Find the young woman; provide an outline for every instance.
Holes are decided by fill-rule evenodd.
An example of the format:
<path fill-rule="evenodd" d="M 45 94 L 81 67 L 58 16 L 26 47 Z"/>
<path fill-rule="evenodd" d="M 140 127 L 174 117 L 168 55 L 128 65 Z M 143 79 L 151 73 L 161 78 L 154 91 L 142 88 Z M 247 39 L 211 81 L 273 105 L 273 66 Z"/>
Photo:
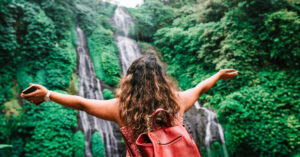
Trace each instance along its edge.
<path fill-rule="evenodd" d="M 117 122 L 120 127 L 122 132 L 124 133 L 124 128 L 130 127 L 129 137 L 131 142 L 141 133 L 153 130 L 151 117 L 154 111 L 159 108 L 162 108 L 168 111 L 172 115 L 171 119 L 174 121 L 181 118 L 186 111 L 191 108 L 201 95 L 207 91 L 220 79 L 230 79 L 239 74 L 233 69 L 229 69 L 221 70 L 209 78 L 201 82 L 193 88 L 183 91 L 178 91 L 175 85 L 170 80 L 162 70 L 161 66 L 157 63 L 156 58 L 144 56 L 133 62 L 126 74 L 121 80 L 116 94 L 116 98 L 109 100 L 97 100 L 87 99 L 77 96 L 62 94 L 48 90 L 43 86 L 35 84 L 30 84 L 38 89 L 30 94 L 21 94 L 21 97 L 34 104 L 41 102 L 46 99 L 49 99 L 57 103 L 70 108 L 84 111 L 99 118 Z M 163 114 L 161 119 L 164 119 Z"/>

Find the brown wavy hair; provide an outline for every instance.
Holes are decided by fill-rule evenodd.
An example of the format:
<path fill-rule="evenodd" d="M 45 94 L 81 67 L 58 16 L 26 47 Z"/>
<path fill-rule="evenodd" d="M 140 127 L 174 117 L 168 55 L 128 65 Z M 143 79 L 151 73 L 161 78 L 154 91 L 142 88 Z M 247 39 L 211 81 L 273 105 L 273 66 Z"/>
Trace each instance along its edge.
<path fill-rule="evenodd" d="M 143 56 L 133 62 L 127 71 L 126 75 L 121 79 L 118 90 L 117 89 L 116 97 L 119 98 L 120 117 L 127 126 L 130 126 L 136 136 L 143 132 L 150 131 L 154 129 L 152 125 L 152 115 L 155 110 L 159 108 L 165 109 L 170 113 L 171 117 L 172 124 L 174 125 L 174 120 L 175 116 L 179 111 L 179 106 L 175 94 L 177 88 L 174 84 L 166 75 L 162 70 L 162 67 L 159 65 L 154 57 L 147 56 Z M 159 126 L 165 124 L 167 116 L 163 113 L 159 113 L 156 117 L 156 122 Z"/>

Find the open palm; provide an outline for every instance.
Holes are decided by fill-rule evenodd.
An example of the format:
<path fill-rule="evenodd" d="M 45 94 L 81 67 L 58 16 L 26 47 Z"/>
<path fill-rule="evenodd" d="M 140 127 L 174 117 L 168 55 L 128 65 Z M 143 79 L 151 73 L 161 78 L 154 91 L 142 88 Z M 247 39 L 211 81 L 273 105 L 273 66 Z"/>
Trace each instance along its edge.
<path fill-rule="evenodd" d="M 235 69 L 223 69 L 219 71 L 220 75 L 220 79 L 226 80 L 231 79 L 239 74 L 237 73 L 239 72 L 235 71 Z"/>

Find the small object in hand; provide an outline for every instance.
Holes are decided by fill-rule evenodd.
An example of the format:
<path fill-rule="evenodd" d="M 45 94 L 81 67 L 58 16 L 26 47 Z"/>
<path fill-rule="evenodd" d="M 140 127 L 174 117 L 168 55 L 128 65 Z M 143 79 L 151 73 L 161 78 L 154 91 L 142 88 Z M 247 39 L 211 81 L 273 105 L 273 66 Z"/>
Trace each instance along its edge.
<path fill-rule="evenodd" d="M 31 86 L 29 87 L 22 91 L 24 92 L 21 93 L 26 94 L 36 91 L 34 90 L 37 90 L 37 88 L 33 86 Z"/>
<path fill-rule="evenodd" d="M 37 88 L 33 86 L 31 86 L 22 91 L 23 94 L 28 94 L 34 92 L 36 89 L 37 91 Z M 35 105 L 37 106 L 44 102 L 44 101 L 39 102 L 35 104 L 34 104 L 32 100 L 30 102 Z"/>

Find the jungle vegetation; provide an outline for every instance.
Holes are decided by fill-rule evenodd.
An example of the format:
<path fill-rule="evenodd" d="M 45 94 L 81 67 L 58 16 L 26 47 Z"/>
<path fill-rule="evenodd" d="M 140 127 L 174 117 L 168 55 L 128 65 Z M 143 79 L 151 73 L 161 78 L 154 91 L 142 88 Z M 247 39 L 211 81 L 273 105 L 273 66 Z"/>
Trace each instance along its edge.
<path fill-rule="evenodd" d="M 167 65 L 167 74 L 176 79 L 179 87 L 183 90 L 193 87 L 198 83 L 223 68 L 233 68 L 240 72 L 235 79 L 228 81 L 220 81 L 207 93 L 200 98 L 199 102 L 205 106 L 217 112 L 218 118 L 225 130 L 226 145 L 230 156 L 290 156 L 300 156 L 300 113 L 300 9 L 300 2 L 296 0 L 174 0 L 167 1 L 146 0 L 141 7 L 127 9 L 136 21 L 129 34 L 136 40 L 154 46 L 161 55 L 163 60 Z M 86 35 L 88 48 L 94 65 L 97 77 L 114 88 L 120 79 L 121 73 L 117 47 L 114 38 L 115 28 L 111 25 L 110 20 L 117 6 L 102 1 L 82 0 L 1 0 L 0 5 L 0 99 L 0 156 L 82 156 L 84 152 L 84 135 L 77 127 L 76 111 L 61 106 L 52 102 L 47 102 L 38 107 L 20 99 L 19 93 L 31 83 L 41 84 L 52 90 L 72 94 L 76 94 L 78 90 L 78 84 L 76 72 L 76 53 L 75 48 L 77 43 L 76 26 L 80 26 Z M 95 156 L 100 156 L 104 155 L 103 143 L 99 134 L 94 133 L 92 137 L 92 151 Z M 112 91 L 104 89 L 104 97 L 108 99 L 113 97 Z"/>

